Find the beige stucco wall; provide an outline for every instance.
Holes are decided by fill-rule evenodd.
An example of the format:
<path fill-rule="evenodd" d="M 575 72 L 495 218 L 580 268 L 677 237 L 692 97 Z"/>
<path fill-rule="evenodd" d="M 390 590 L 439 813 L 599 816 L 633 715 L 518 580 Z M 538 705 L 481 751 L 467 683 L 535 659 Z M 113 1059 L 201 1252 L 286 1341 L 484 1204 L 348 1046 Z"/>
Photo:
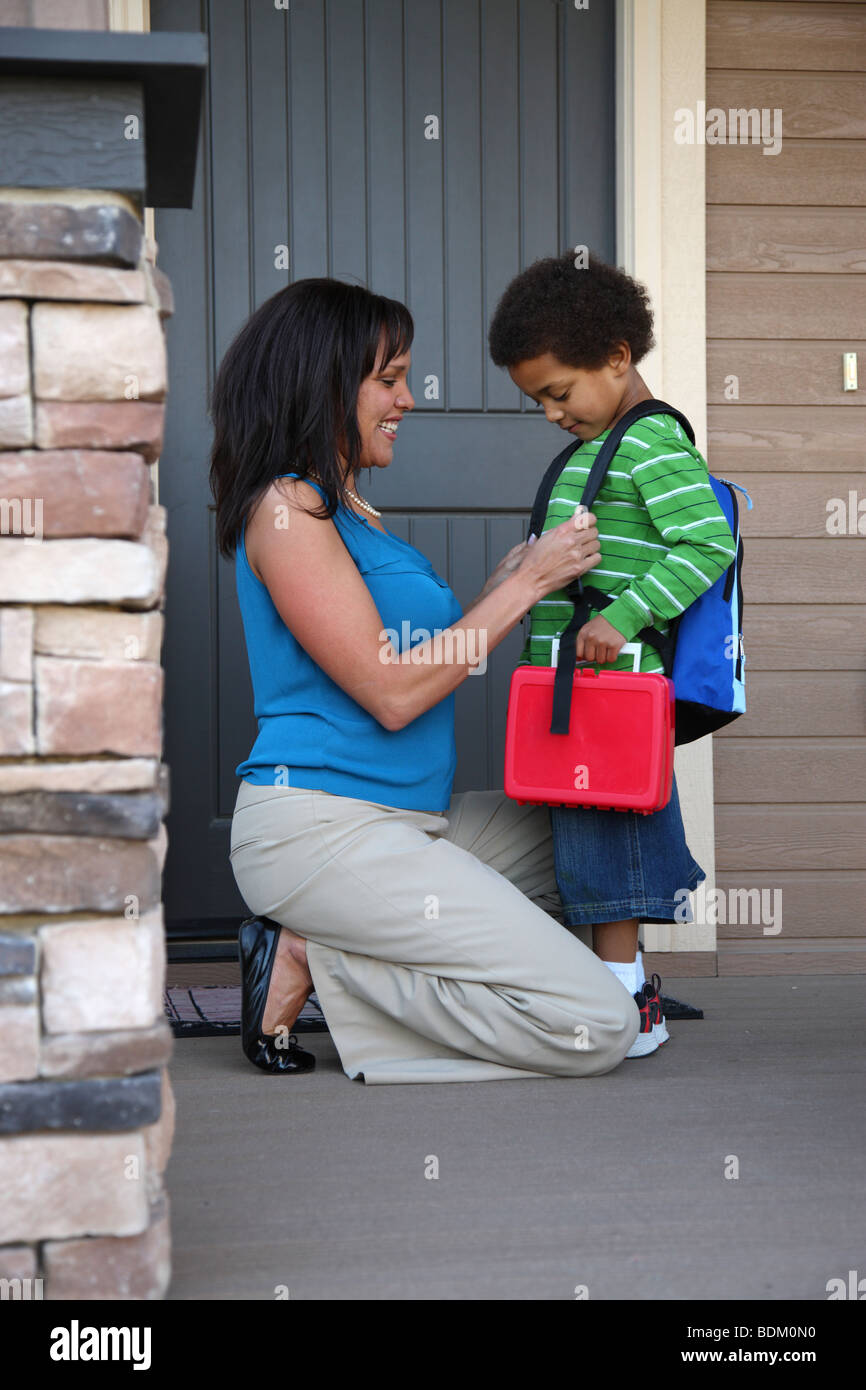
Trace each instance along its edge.
<path fill-rule="evenodd" d="M 705 147 L 674 142 L 674 110 L 695 105 L 705 90 L 705 6 L 702 0 L 620 0 L 618 7 L 619 51 L 619 262 L 648 287 L 655 312 L 657 346 L 640 368 L 653 393 L 682 409 L 695 427 L 698 446 L 706 454 Z M 676 750 L 676 773 L 688 841 L 692 852 L 707 874 L 707 889 L 714 887 L 715 873 L 712 742 L 709 738 Z M 715 927 L 646 925 L 642 934 L 647 951 L 715 951 Z"/>

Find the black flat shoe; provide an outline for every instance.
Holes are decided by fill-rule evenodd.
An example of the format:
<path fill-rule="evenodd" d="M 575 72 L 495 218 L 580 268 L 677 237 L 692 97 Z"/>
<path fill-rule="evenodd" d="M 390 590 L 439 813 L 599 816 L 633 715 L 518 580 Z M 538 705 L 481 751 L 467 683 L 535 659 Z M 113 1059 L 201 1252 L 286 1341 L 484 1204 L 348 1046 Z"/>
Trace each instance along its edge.
<path fill-rule="evenodd" d="M 281 925 L 266 917 L 252 917 L 241 923 L 238 940 L 242 985 L 241 1031 L 243 1050 L 248 1059 L 260 1069 L 273 1074 L 286 1074 L 313 1071 L 316 1056 L 299 1048 L 294 1034 L 267 1035 L 262 1032 L 262 1024 Z"/>

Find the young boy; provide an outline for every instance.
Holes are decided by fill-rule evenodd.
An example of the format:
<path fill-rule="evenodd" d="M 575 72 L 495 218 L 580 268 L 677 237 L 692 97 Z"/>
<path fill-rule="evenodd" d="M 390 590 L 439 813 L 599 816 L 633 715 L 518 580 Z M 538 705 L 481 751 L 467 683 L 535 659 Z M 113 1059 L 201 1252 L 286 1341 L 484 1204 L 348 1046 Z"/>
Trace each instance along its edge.
<path fill-rule="evenodd" d="M 548 420 L 575 437 L 575 451 L 552 490 L 543 531 L 574 514 L 595 457 L 611 427 L 639 402 L 654 398 L 636 367 L 652 346 L 652 313 L 645 289 L 622 271 L 590 255 L 588 265 L 578 269 L 571 254 L 536 261 L 507 287 L 488 330 L 492 361 L 507 368 L 514 382 L 544 409 Z M 602 613 L 594 608 L 578 635 L 576 656 L 613 669 L 632 670 L 632 660 L 619 652 L 647 624 L 667 634 L 668 624 L 715 582 L 735 558 L 735 541 L 708 481 L 707 464 L 672 416 L 646 416 L 628 429 L 593 504 L 601 545 L 601 562 L 587 577 L 586 584 L 615 597 Z M 566 927 L 591 927 L 593 948 L 633 995 L 641 1012 L 641 1031 L 628 1057 L 648 1055 L 667 1039 L 657 976 L 646 982 L 638 945 L 638 923 L 677 921 L 678 889 L 693 890 L 706 876 L 687 849 L 675 779 L 669 805 L 652 815 L 577 807 L 551 807 L 556 874 Z M 569 623 L 574 607 L 561 589 L 534 605 L 521 662 L 551 666 L 551 645 Z M 639 668 L 646 672 L 664 670 L 656 649 L 644 643 Z"/>

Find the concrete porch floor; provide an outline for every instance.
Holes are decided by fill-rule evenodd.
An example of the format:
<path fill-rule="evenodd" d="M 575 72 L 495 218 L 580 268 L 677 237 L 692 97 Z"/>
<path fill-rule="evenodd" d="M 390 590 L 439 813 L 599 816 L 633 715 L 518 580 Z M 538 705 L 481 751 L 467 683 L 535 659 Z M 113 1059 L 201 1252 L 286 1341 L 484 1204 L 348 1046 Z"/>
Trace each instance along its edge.
<path fill-rule="evenodd" d="M 671 979 L 665 990 L 706 1010 L 704 1020 L 669 1023 L 671 1042 L 648 1058 L 634 1060 L 597 1079 L 366 1087 L 345 1077 L 329 1034 L 302 1035 L 300 1042 L 317 1055 L 317 1069 L 308 1076 L 281 1078 L 262 1075 L 244 1059 L 238 1038 L 176 1041 L 171 1069 L 177 1104 L 177 1130 L 167 1175 L 174 1247 L 170 1299 L 273 1300 L 278 1286 L 287 1286 L 291 1300 L 571 1300 L 584 1284 L 590 1299 L 671 1299 L 826 1300 L 827 1280 L 866 1270 L 866 1205 L 863 1201 L 864 1103 L 864 982 L 858 975 Z M 439 1178 L 424 1178 L 431 1154 L 439 1160 Z M 724 1177 L 731 1155 L 740 1163 L 738 1179 Z"/>

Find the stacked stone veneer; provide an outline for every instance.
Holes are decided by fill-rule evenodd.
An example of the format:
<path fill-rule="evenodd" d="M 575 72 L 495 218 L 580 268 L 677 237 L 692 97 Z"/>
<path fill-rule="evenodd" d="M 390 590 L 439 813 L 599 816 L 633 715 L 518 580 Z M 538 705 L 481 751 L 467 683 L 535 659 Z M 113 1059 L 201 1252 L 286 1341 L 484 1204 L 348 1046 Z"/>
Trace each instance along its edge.
<path fill-rule="evenodd" d="M 166 553 L 164 510 L 153 504 L 152 466 L 160 451 L 167 382 L 163 319 L 171 310 L 169 282 L 148 260 L 140 217 L 131 201 L 113 194 L 0 192 L 0 1281 L 41 1280 L 28 1288 L 46 1298 L 151 1298 L 163 1296 L 169 1277 L 168 1213 L 162 1177 L 172 1138 L 173 1102 L 166 1069 L 172 1039 L 162 1008 L 165 961 L 161 892 L 168 787 L 162 753 L 162 610 Z M 28 1292 L 27 1284 L 0 1283 L 0 1298 Z"/>

